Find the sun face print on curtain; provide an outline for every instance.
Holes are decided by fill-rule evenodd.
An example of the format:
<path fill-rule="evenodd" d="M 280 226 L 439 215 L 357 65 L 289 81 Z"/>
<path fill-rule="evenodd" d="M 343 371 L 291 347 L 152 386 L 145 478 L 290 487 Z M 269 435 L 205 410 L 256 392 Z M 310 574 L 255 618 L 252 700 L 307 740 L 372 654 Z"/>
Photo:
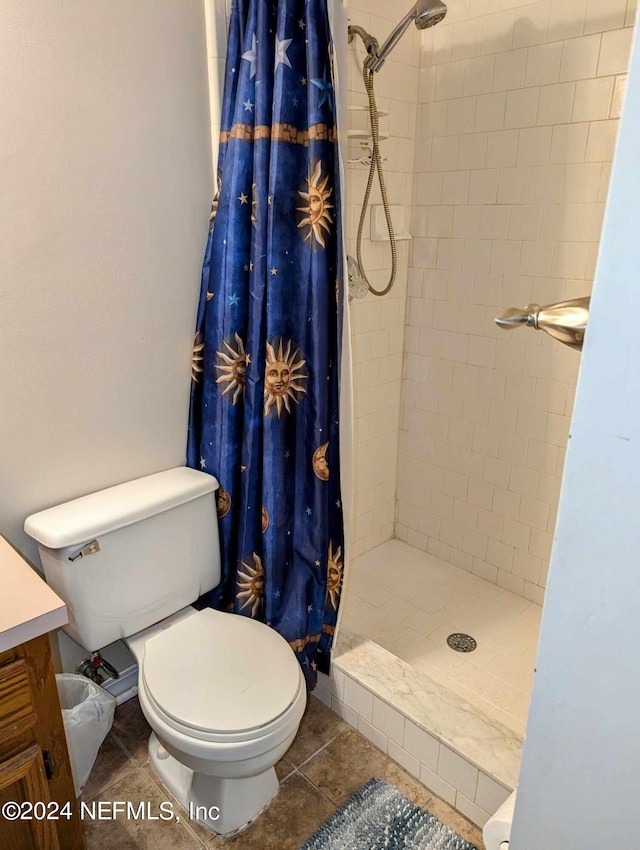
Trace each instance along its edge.
<path fill-rule="evenodd" d="M 339 432 L 339 384 L 342 296 L 342 247 L 340 237 L 340 198 L 331 43 L 326 0 L 234 0 L 231 14 L 218 174 L 219 190 L 212 206 L 211 229 L 205 255 L 193 358 L 188 464 L 215 475 L 221 484 L 217 501 L 224 581 L 202 602 L 264 621 L 283 635 L 298 657 L 310 688 L 315 684 L 317 668 L 326 671 L 341 597 L 344 563 L 344 541 L 340 481 Z"/>

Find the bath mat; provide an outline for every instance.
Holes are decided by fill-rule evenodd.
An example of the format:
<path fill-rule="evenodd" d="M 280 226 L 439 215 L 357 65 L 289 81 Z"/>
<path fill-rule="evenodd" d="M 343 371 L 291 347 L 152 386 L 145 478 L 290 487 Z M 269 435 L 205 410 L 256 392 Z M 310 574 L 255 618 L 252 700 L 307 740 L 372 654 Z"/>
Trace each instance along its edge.
<path fill-rule="evenodd" d="M 350 797 L 348 801 L 329 818 L 299 850 L 477 850 L 476 846 L 469 843 L 427 811 L 415 806 L 395 787 L 379 779 L 372 779 Z"/>

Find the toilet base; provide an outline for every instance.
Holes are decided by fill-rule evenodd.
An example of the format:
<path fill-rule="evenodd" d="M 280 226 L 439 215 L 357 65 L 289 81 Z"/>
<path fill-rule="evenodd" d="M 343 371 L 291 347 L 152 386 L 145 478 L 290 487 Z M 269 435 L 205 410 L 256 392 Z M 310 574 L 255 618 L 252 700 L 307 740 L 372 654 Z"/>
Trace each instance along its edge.
<path fill-rule="evenodd" d="M 228 836 L 244 829 L 260 815 L 278 793 L 279 783 L 273 766 L 257 775 L 238 779 L 221 778 L 197 773 L 171 756 L 152 731 L 149 741 L 149 755 L 151 766 L 163 784 L 187 811 L 190 819 L 195 820 L 203 827 L 220 835 Z"/>

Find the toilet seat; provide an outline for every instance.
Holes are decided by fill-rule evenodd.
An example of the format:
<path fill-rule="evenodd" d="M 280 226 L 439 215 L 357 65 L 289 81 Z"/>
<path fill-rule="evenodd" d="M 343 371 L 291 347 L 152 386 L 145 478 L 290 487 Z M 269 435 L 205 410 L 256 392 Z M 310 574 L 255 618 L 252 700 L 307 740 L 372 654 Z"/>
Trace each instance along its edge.
<path fill-rule="evenodd" d="M 145 641 L 141 672 L 147 698 L 159 716 L 166 724 L 182 734 L 199 740 L 225 743 L 248 742 L 268 735 L 280 726 L 288 726 L 289 714 L 297 714 L 297 707 L 304 681 L 298 662 L 286 641 L 272 629 L 252 619 L 207 608 L 184 619 Z"/>

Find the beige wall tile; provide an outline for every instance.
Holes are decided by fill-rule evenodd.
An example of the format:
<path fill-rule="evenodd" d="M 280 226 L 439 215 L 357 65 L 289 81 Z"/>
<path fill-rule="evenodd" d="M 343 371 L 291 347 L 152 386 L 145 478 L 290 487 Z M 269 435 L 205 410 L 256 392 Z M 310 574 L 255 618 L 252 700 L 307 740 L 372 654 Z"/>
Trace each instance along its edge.
<path fill-rule="evenodd" d="M 626 73 L 628 68 L 632 37 L 632 27 L 625 28 L 603 33 L 602 42 L 597 69 L 598 76 L 608 76 L 612 74 Z"/>
<path fill-rule="evenodd" d="M 353 304 L 357 454 L 355 551 L 365 551 L 394 533 L 409 543 L 539 603 L 545 586 L 579 357 L 531 330 L 508 336 L 493 324 L 499 309 L 572 297 L 590 292 L 625 84 L 635 2 L 476 0 L 453 5 L 444 23 L 423 33 L 408 32 L 376 81 L 381 108 L 388 109 L 387 183 L 396 202 L 411 205 L 412 245 L 403 244 L 397 290 L 383 303 L 371 298 Z M 352 16 L 383 38 L 399 16 L 393 0 L 376 0 L 376 9 L 355 4 Z M 351 166 L 347 215 L 351 250 L 367 171 Z M 365 242 L 365 253 L 375 280 L 384 283 L 389 266 L 387 246 Z M 365 104 L 358 63 L 350 56 L 350 104 Z M 504 695 L 520 711 L 517 691 Z"/>

